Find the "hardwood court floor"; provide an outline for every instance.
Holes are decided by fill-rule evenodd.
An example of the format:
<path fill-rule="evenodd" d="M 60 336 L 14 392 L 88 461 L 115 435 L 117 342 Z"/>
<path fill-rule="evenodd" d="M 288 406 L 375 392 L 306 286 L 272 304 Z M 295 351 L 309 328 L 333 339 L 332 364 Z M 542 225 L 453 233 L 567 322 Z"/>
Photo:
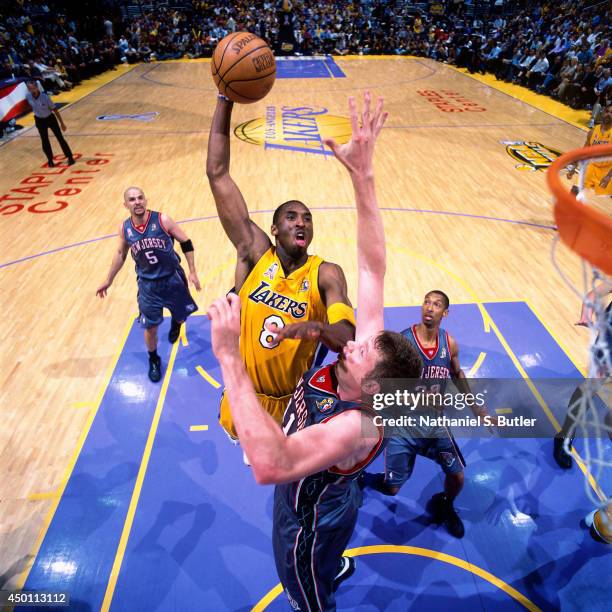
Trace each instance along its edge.
<path fill-rule="evenodd" d="M 5 320 L 2 336 L 0 466 L 0 571 L 6 587 L 19 584 L 73 464 L 128 329 L 136 315 L 136 284 L 131 262 L 127 262 L 103 302 L 94 296 L 110 265 L 118 227 L 125 214 L 121 195 L 129 184 L 143 187 L 152 209 L 160 209 L 181 222 L 196 247 L 196 262 L 204 288 L 197 298 L 201 310 L 232 285 L 234 253 L 221 228 L 205 176 L 205 152 L 215 96 L 207 62 L 140 65 L 62 110 L 69 142 L 80 159 L 66 171 L 44 169 L 38 134 L 32 129 L 0 148 L 1 192 L 7 196 L 1 203 L 2 243 L 2 304 Z M 329 115 L 347 117 L 347 97 L 368 89 L 383 97 L 390 117 L 377 145 L 376 172 L 378 193 L 386 228 L 388 259 L 386 306 L 418 305 L 427 290 L 441 287 L 455 303 L 527 300 L 580 368 L 586 364 L 587 331 L 573 326 L 581 305 L 550 263 L 550 248 L 554 234 L 550 200 L 542 172 L 518 171 L 501 141 L 531 141 L 562 151 L 582 145 L 585 132 L 561 119 L 500 92 L 449 67 L 427 60 L 387 58 L 336 60 L 347 78 L 279 79 L 270 95 L 261 103 L 235 107 L 233 125 L 266 115 L 266 107 L 327 109 Z M 344 266 L 352 300 L 356 290 L 353 195 L 346 173 L 334 160 L 324 156 L 258 146 L 232 138 L 232 172 L 256 221 L 268 229 L 273 208 L 286 199 L 300 198 L 314 210 L 315 238 L 310 250 Z M 560 246 L 560 263 L 572 279 L 580 278 L 577 259 Z M 148 122 L 132 118 L 96 119 L 103 115 L 137 115 L 159 112 Z M 441 97 L 458 107 L 484 110 L 445 113 Z"/>

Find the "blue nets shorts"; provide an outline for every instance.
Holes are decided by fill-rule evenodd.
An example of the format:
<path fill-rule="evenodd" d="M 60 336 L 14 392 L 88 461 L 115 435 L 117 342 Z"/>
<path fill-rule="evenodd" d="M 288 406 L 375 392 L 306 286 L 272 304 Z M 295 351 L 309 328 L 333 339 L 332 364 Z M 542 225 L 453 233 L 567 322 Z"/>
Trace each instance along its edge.
<path fill-rule="evenodd" d="M 424 456 L 438 463 L 445 474 L 456 474 L 462 472 L 465 466 L 465 461 L 450 431 L 446 430 L 446 435 L 433 438 L 415 437 L 407 436 L 390 438 L 385 450 L 385 483 L 392 487 L 400 487 L 411 477 L 417 455 Z"/>
<path fill-rule="evenodd" d="M 163 307 L 168 308 L 175 320 L 182 322 L 198 308 L 189 291 L 186 277 L 183 270 L 179 267 L 172 275 L 157 280 L 138 279 L 138 303 L 140 311 L 140 322 L 147 329 L 160 325 L 163 320 Z"/>

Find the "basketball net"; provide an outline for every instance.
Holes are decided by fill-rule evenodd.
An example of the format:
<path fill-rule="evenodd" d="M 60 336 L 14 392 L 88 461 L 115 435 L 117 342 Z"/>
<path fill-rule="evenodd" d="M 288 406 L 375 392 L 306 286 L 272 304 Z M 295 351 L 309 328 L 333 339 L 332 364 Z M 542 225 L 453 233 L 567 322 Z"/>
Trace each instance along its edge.
<path fill-rule="evenodd" d="M 612 314 L 606 310 L 612 294 L 612 179 L 605 188 L 601 183 L 603 178 L 612 167 L 612 146 L 604 145 L 575 150 L 563 155 L 552 164 L 548 171 L 547 180 L 553 194 L 554 210 L 558 231 L 552 245 L 552 261 L 563 280 L 577 296 L 577 313 L 582 301 L 585 323 L 590 333 L 587 377 L 581 387 L 582 393 L 569 409 L 571 425 L 570 437 L 580 438 L 584 444 L 580 447 L 581 458 L 586 468 L 585 490 L 597 508 L 593 524 L 598 535 L 608 542 L 612 541 L 612 487 L 609 481 L 612 473 L 606 471 L 612 469 Z M 559 263 L 559 241 L 574 250 L 581 258 L 581 273 L 578 280 L 572 280 Z"/>

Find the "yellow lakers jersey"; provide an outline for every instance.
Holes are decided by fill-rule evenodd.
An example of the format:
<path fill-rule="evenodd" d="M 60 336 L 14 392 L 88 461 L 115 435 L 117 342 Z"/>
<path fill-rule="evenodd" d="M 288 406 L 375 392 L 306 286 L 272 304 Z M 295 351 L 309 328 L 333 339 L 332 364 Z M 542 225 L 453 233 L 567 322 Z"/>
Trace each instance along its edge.
<path fill-rule="evenodd" d="M 599 124 L 594 127 L 590 138 L 589 145 L 595 145 L 610 144 L 612 135 L 612 128 L 604 131 L 602 126 L 603 125 Z M 593 166 L 599 168 L 610 168 L 610 161 L 606 162 L 592 163 L 588 166 Z"/>
<path fill-rule="evenodd" d="M 318 274 L 322 259 L 317 256 L 309 256 L 305 264 L 286 277 L 275 248 L 271 247 L 259 260 L 248 276 L 239 293 L 242 305 L 240 351 L 248 373 L 255 387 L 256 392 L 276 397 L 291 394 L 300 376 L 311 367 L 318 342 L 302 340 L 285 340 L 279 343 L 275 339 L 275 335 L 265 328 L 268 323 L 282 327 L 287 324 L 313 320 L 327 323 L 327 313 L 318 288 Z"/>

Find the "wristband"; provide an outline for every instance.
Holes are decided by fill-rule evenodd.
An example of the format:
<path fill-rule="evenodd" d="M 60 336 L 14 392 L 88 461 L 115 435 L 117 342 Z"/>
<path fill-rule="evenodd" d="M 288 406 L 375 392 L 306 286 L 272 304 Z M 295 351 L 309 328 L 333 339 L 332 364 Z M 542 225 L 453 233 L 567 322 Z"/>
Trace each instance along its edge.
<path fill-rule="evenodd" d="M 193 252 L 194 248 L 191 240 L 189 239 L 180 243 L 181 249 L 183 253 Z"/>
<path fill-rule="evenodd" d="M 355 327 L 355 321 L 354 312 L 352 308 L 346 304 L 341 302 L 338 302 L 331 305 L 327 308 L 327 315 L 329 324 L 332 325 L 343 320 L 350 322 Z"/>

